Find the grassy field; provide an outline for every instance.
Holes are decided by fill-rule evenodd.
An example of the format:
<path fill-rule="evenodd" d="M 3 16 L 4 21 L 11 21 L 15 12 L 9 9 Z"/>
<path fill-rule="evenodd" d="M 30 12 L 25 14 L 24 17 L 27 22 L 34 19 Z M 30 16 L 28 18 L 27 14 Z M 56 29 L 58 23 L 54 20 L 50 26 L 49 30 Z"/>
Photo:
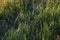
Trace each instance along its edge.
<path fill-rule="evenodd" d="M 38 3 L 39 0 L 38 1 L 36 0 L 37 1 L 30 0 L 32 1 L 26 0 L 19 0 L 18 2 L 14 2 L 13 4 L 13 2 L 9 2 L 6 0 L 4 1 L 5 5 L 5 6 L 2 7 L 1 5 L 2 8 L 0 10 L 0 40 L 60 40 L 59 38 L 60 34 L 60 0 L 52 0 L 54 1 L 50 0 L 46 0 L 46 2 L 42 2 Z M 3 3 L 2 1 L 1 3 Z M 58 35 L 58 39 L 57 37 Z M 38 5 L 35 5 L 36 4 Z"/>

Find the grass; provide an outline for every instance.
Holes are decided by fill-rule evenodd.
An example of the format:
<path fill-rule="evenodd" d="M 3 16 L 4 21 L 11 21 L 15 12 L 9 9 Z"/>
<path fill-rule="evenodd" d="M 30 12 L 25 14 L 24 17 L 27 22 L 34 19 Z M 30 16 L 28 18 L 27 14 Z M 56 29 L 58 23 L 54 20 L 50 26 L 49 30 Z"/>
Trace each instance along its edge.
<path fill-rule="evenodd" d="M 13 3 L 7 3 L 5 7 L 4 5 L 4 7 L 0 12 L 0 31 L 1 29 L 0 34 L 0 40 L 56 40 L 58 34 L 59 36 L 60 34 L 60 1 L 58 0 L 54 1 L 50 0 L 51 1 L 47 0 L 46 3 L 40 3 L 39 6 L 35 7 L 33 1 L 31 2 L 32 8 L 31 8 L 28 6 L 26 6 L 30 3 L 29 2 L 28 0 L 24 1 L 25 0 L 20 0 L 20 3 L 17 4 Z"/>

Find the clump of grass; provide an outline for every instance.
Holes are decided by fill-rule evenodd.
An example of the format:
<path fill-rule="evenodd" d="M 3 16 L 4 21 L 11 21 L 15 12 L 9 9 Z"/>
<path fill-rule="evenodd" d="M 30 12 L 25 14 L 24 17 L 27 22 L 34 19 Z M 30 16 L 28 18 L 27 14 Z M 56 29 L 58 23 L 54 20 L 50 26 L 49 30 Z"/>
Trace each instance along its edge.
<path fill-rule="evenodd" d="M 59 36 L 60 34 L 59 35 L 60 31 L 60 4 L 58 2 L 59 0 L 54 1 L 48 0 L 47 0 L 45 4 L 44 3 L 40 3 L 40 5 L 36 7 L 34 5 L 34 2 L 33 4 L 34 1 L 31 1 L 31 2 L 27 0 L 26 1 L 26 2 L 23 0 L 19 0 L 22 1 L 18 4 L 20 5 L 13 4 L 15 3 L 10 4 L 10 3 L 6 5 L 4 9 L 1 13 L 0 15 L 3 15 L 1 16 L 0 17 L 1 19 L 0 20 L 3 19 L 1 20 L 5 20 L 5 22 L 1 23 L 0 22 L 1 26 L 0 24 L 0 29 L 2 29 L 2 27 L 5 28 L 7 27 L 8 28 L 3 30 L 4 33 L 3 38 L 1 35 L 0 39 L 3 40 L 56 40 L 58 34 Z M 33 5 L 32 6 L 30 9 L 29 5 Z M 4 23 L 6 24 L 6 26 L 3 24 Z M 34 7 L 36 8 L 35 10 Z M 35 12 L 38 11 L 40 12 Z M 30 3 L 32 4 L 29 4 Z M 8 31 L 5 31 L 6 30 Z"/>

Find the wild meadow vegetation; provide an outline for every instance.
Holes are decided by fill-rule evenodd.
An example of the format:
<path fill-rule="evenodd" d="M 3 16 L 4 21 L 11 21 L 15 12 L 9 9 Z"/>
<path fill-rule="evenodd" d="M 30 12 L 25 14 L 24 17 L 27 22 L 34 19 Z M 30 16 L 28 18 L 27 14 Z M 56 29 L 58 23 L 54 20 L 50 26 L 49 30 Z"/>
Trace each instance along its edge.
<path fill-rule="evenodd" d="M 46 0 L 45 2 L 38 0 L 20 0 L 17 2 L 18 1 L 14 2 L 7 2 L 5 6 L 0 9 L 0 40 L 57 40 L 57 35 L 59 35 L 60 37 L 60 0 Z"/>

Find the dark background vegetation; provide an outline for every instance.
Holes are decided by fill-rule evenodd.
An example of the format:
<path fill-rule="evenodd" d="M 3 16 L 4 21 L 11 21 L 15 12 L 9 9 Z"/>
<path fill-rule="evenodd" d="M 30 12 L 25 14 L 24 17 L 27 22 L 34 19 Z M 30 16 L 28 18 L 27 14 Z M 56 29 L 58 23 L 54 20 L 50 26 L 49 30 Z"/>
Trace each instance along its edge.
<path fill-rule="evenodd" d="M 1 8 L 0 15 L 0 40 L 56 40 L 58 34 L 60 37 L 60 1 L 59 0 L 55 0 L 51 1 L 53 0 L 48 0 L 44 1 L 44 0 L 43 1 L 37 0 L 32 1 L 34 0 L 20 0 L 17 2 L 14 1 L 13 3 L 9 2 L 7 2 L 7 3 L 3 8 L 2 10 Z"/>

